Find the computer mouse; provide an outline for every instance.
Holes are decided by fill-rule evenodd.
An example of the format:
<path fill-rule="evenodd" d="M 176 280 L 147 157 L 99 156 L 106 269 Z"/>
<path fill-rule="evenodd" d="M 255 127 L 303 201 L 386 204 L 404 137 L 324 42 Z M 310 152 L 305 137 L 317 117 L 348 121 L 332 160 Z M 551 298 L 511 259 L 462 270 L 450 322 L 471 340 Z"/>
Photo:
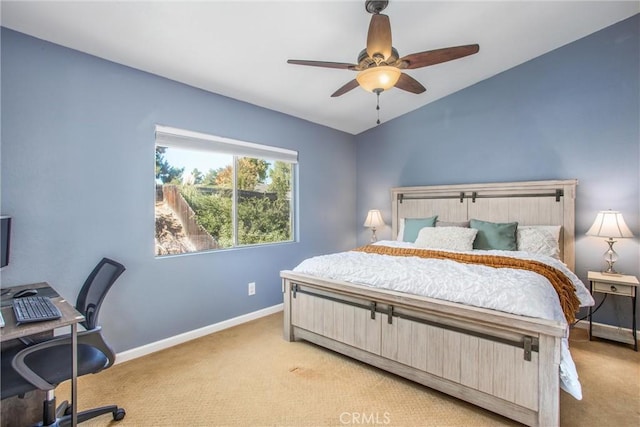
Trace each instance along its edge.
<path fill-rule="evenodd" d="M 24 297 L 33 296 L 37 294 L 39 292 L 35 289 L 23 289 L 23 290 L 16 292 L 13 296 L 13 298 L 20 298 Z"/>

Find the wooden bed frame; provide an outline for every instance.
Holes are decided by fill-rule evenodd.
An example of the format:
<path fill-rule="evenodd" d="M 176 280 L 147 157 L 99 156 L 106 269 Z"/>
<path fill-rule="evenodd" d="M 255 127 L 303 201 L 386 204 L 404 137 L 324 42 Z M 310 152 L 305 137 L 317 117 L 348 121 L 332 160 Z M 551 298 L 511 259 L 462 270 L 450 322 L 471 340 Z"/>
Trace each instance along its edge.
<path fill-rule="evenodd" d="M 515 315 L 424 297 L 283 271 L 284 315 L 284 338 L 289 341 L 302 339 L 330 349 L 427 386 L 528 425 L 545 427 L 559 425 L 559 371 L 561 340 L 566 332 L 566 323 Z M 520 225 L 561 225 L 561 257 L 569 267 L 574 270 L 574 233 L 576 180 L 548 181 L 392 188 L 392 236 L 396 236 L 400 218 L 437 216 L 444 221 L 464 221 L 473 218 L 495 222 L 518 221 Z"/>

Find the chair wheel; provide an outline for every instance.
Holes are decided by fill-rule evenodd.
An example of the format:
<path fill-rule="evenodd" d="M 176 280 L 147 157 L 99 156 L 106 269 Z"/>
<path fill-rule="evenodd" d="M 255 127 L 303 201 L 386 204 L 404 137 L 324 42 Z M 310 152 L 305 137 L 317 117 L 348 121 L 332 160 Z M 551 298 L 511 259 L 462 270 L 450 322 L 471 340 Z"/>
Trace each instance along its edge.
<path fill-rule="evenodd" d="M 113 414 L 113 418 L 115 421 L 119 421 L 123 419 L 125 417 L 126 413 L 124 409 L 122 408 L 118 408 L 116 412 Z"/>

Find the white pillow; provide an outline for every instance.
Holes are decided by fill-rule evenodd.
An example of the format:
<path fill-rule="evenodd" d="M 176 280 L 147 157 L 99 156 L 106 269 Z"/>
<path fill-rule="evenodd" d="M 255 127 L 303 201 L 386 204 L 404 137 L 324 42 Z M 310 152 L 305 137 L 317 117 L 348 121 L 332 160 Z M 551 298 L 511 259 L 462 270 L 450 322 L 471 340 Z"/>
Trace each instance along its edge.
<path fill-rule="evenodd" d="M 418 237 L 415 242 L 416 247 L 421 248 L 450 250 L 461 251 L 469 251 L 473 250 L 473 243 L 478 231 L 477 229 L 458 227 L 425 227 L 420 230 Z"/>
<path fill-rule="evenodd" d="M 561 226 L 518 226 L 517 231 L 517 250 L 531 253 L 544 255 L 559 259 L 560 255 L 559 241 Z"/>

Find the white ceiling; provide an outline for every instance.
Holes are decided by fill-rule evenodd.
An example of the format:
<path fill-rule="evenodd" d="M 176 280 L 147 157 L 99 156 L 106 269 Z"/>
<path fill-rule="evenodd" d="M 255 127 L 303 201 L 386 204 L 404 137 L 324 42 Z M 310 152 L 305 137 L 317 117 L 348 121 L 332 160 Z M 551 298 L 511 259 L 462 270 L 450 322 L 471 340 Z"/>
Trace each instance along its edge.
<path fill-rule="evenodd" d="M 356 63 L 358 53 L 365 47 L 370 15 L 365 11 L 364 0 L 334 1 L 76 1 L 2 1 L 1 20 L 3 26 L 52 42 L 209 91 L 278 111 L 356 135 L 376 125 L 375 95 L 357 88 L 340 97 L 330 98 L 331 93 L 356 76 L 353 71 L 286 64 L 287 58 Z M 394 45 L 401 56 L 432 49 L 477 43 L 481 46 L 478 54 L 446 63 L 406 72 L 423 84 L 428 91 L 418 95 L 393 88 L 380 96 L 380 117 L 383 123 L 640 12 L 640 1 L 413 1 L 391 0 L 385 12 L 390 18 Z"/>

